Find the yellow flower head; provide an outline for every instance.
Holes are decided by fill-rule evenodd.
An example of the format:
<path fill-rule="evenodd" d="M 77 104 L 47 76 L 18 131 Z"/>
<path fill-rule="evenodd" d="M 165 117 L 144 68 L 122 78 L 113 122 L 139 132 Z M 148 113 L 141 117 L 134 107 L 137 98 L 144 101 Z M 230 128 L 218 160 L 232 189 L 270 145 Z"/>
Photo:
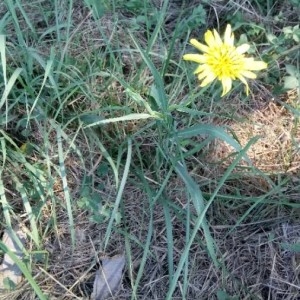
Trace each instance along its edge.
<path fill-rule="evenodd" d="M 232 81 L 238 79 L 246 85 L 246 93 L 249 94 L 249 87 L 246 78 L 250 78 L 252 79 L 256 78 L 256 74 L 250 71 L 255 71 L 267 68 L 267 64 L 262 61 L 256 61 L 251 57 L 245 57 L 245 54 L 251 46 L 246 44 L 236 47 L 234 45 L 234 36 L 232 32 L 231 25 L 228 24 L 226 28 L 223 41 L 216 30 L 211 31 L 209 30 L 205 33 L 204 38 L 207 45 L 202 44 L 195 39 L 191 39 L 190 42 L 194 47 L 204 53 L 202 54 L 187 54 L 183 56 L 183 59 L 195 62 L 199 64 L 194 73 L 198 74 L 198 78 L 201 82 L 200 86 L 203 87 L 211 83 L 216 79 L 220 80 L 222 84 L 223 90 L 222 96 L 226 95 L 232 88 Z"/>

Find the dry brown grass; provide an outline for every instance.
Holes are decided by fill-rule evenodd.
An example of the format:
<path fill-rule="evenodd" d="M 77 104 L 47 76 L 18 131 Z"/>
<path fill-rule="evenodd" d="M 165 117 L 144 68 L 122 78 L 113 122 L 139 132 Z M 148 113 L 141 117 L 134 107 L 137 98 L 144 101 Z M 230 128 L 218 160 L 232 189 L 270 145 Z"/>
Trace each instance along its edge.
<path fill-rule="evenodd" d="M 218 254 L 224 268 L 218 269 L 213 265 L 205 250 L 200 246 L 203 241 L 201 231 L 190 251 L 188 299 L 216 299 L 217 290 L 225 290 L 230 296 L 238 295 L 238 299 L 298 299 L 300 261 L 299 254 L 283 245 L 292 245 L 300 242 L 300 227 L 296 220 L 290 220 L 290 209 L 281 210 L 279 217 L 276 204 L 268 206 L 264 205 L 255 210 L 247 219 L 232 232 L 230 230 L 244 211 L 247 205 L 239 203 L 240 208 L 231 207 L 231 212 L 220 199 L 215 204 L 209 214 L 213 236 L 218 246 Z M 43 265 L 34 265 L 35 278 L 45 293 L 51 295 L 51 299 L 87 299 L 91 292 L 93 280 L 98 261 L 101 257 L 125 253 L 124 230 L 137 239 L 141 245 L 130 240 L 133 274 L 134 278 L 139 268 L 148 229 L 149 217 L 148 213 L 149 209 L 145 203 L 147 196 L 134 184 L 128 184 L 124 197 L 124 218 L 118 232 L 114 232 L 111 237 L 109 247 L 104 251 L 102 247 L 102 242 L 106 229 L 106 224 L 97 225 L 90 222 L 86 211 L 75 211 L 76 237 L 76 246 L 73 255 L 70 243 L 70 236 L 66 213 L 62 208 L 58 213 L 58 225 L 57 232 L 51 231 L 44 242 L 44 247 L 49 253 L 49 264 L 47 268 Z M 168 277 L 167 249 L 168 243 L 166 236 L 165 221 L 161 205 L 157 204 L 154 209 L 153 237 L 150 248 L 150 254 L 144 269 L 142 280 L 138 294 L 138 299 L 165 299 Z M 178 263 L 185 245 L 185 235 L 186 229 L 184 223 L 173 214 L 172 219 L 174 242 L 174 264 Z M 170 183 L 170 200 L 185 210 L 187 201 L 183 186 L 175 177 Z M 128 265 L 125 270 L 121 289 L 114 299 L 130 299 L 132 292 Z M 35 299 L 27 283 L 18 291 L 9 296 L 13 299 Z M 176 290 L 173 299 L 181 299 L 181 292 Z"/>
<path fill-rule="evenodd" d="M 286 104 L 292 108 L 297 105 L 298 97 L 296 91 L 292 91 L 284 96 L 279 103 L 277 100 L 260 96 L 256 96 L 251 99 L 251 104 L 244 106 L 237 100 L 230 104 L 227 109 L 232 110 L 235 106 L 234 118 L 239 121 L 232 121 L 214 120 L 215 123 L 226 125 L 235 135 L 242 146 L 245 146 L 251 138 L 258 136 L 259 140 L 253 145 L 247 153 L 254 166 L 264 172 L 273 174 L 297 172 L 300 166 L 300 158 L 297 144 L 300 138 L 300 132 L 297 120 L 292 111 L 283 105 Z M 213 151 L 208 159 L 215 163 L 224 159 L 231 153 L 232 149 L 229 145 L 224 142 L 216 141 L 212 147 Z"/>

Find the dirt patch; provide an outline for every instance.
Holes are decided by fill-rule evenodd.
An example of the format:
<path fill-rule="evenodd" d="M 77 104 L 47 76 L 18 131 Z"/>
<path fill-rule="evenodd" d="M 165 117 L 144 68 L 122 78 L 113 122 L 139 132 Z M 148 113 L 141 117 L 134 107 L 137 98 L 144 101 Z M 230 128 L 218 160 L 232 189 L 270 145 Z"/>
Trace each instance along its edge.
<path fill-rule="evenodd" d="M 230 128 L 230 132 L 234 132 L 235 137 L 244 148 L 250 139 L 257 136 L 259 139 L 256 143 L 252 145 L 247 153 L 253 165 L 263 172 L 272 173 L 285 173 L 296 172 L 300 167 L 300 154 L 298 144 L 300 137 L 300 129 L 297 121 L 294 115 L 288 107 L 292 109 L 295 104 L 297 97 L 297 93 L 291 93 L 286 95 L 283 103 L 285 106 L 275 101 L 266 102 L 266 99 L 259 99 L 251 104 L 252 107 L 250 111 L 248 106 L 246 109 L 241 107 L 237 110 L 235 118 L 239 118 L 239 122 L 230 121 L 225 124 Z M 212 146 L 213 150 L 207 158 L 215 163 L 224 159 L 230 155 L 234 150 L 231 146 L 222 141 L 216 140 Z"/>

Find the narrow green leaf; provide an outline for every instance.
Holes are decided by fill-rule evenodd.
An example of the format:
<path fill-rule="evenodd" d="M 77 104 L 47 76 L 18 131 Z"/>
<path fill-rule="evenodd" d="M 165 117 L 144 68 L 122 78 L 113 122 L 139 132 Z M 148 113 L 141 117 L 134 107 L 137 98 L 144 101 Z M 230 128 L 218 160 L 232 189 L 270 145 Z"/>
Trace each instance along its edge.
<path fill-rule="evenodd" d="M 13 73 L 5 86 L 3 93 L 0 100 L 0 110 L 4 104 L 7 100 L 7 98 L 17 79 L 22 71 L 22 69 L 21 68 L 17 68 Z"/>
<path fill-rule="evenodd" d="M 155 100 L 157 105 L 160 109 L 164 116 L 165 115 L 167 114 L 168 106 L 168 102 L 164 87 L 164 83 L 162 78 L 161 76 L 155 67 L 148 54 L 146 54 L 145 50 L 144 52 L 138 43 L 133 35 L 129 32 L 129 34 L 134 43 L 151 72 L 154 78 L 155 85 L 157 90 L 158 96 Z"/>
<path fill-rule="evenodd" d="M 31 234 L 30 232 L 31 237 L 35 244 L 38 249 L 39 249 L 41 244 L 40 241 L 38 229 L 37 222 L 36 218 L 32 210 L 29 199 L 28 199 L 27 195 L 23 186 L 16 176 L 11 172 L 11 176 L 15 184 L 17 190 L 20 194 L 22 199 L 23 205 L 25 209 L 30 225 L 31 229 Z"/>
<path fill-rule="evenodd" d="M 124 169 L 123 175 L 117 195 L 116 200 L 114 204 L 114 208 L 109 221 L 106 232 L 104 240 L 105 240 L 104 244 L 104 248 L 106 248 L 108 244 L 112 230 L 113 222 L 115 221 L 117 213 L 118 213 L 119 207 L 122 197 L 125 186 L 129 172 L 131 162 L 132 154 L 132 143 L 131 139 L 128 139 L 127 157 Z"/>
<path fill-rule="evenodd" d="M 0 50 L 1 62 L 3 74 L 4 86 L 8 85 L 7 84 L 6 64 L 6 42 L 5 35 L 1 34 L 0 35 Z"/>
<path fill-rule="evenodd" d="M 95 126 L 103 124 L 112 123 L 123 121 L 138 120 L 143 119 L 154 118 L 154 116 L 149 114 L 143 113 L 135 113 L 127 115 L 120 117 L 112 118 L 108 119 L 104 119 L 88 125 L 84 126 L 84 128 L 94 127 Z"/>
<path fill-rule="evenodd" d="M 211 196 L 200 215 L 196 219 L 193 231 L 191 233 L 190 239 L 188 243 L 183 251 L 181 258 L 178 264 L 177 269 L 174 275 L 172 283 L 170 287 L 167 295 L 166 300 L 171 300 L 178 281 L 180 275 L 182 271 L 187 256 L 200 227 L 203 223 L 207 211 L 217 195 L 219 191 L 224 184 L 226 180 L 232 172 L 235 167 L 239 162 L 252 145 L 258 140 L 258 136 L 249 141 L 242 151 L 239 153 L 223 175 L 218 184 L 217 187 Z"/>
<path fill-rule="evenodd" d="M 74 250 L 75 246 L 75 231 L 73 215 L 72 208 L 72 202 L 71 195 L 69 190 L 68 183 L 66 175 L 66 171 L 64 161 L 65 157 L 64 156 L 62 142 L 62 136 L 61 129 L 58 125 L 56 129 L 57 135 L 58 155 L 59 161 L 59 165 L 61 180 L 62 178 L 63 189 L 66 205 L 69 222 L 70 232 L 71 236 L 72 250 Z"/>
<path fill-rule="evenodd" d="M 29 271 L 25 264 L 1 241 L 0 242 L 0 248 L 11 257 L 11 258 L 21 271 L 33 289 L 40 300 L 47 300 L 46 296 L 43 293 L 40 288 L 37 284 L 32 276 Z"/>
<path fill-rule="evenodd" d="M 46 66 L 45 65 L 45 70 L 42 84 L 38 93 L 38 94 L 35 99 L 28 116 L 28 123 L 29 121 L 30 115 L 31 115 L 39 99 L 43 89 L 46 83 L 46 81 L 51 71 L 53 62 L 54 62 L 52 58 L 51 60 L 48 60 Z"/>
<path fill-rule="evenodd" d="M 182 139 L 194 137 L 199 135 L 208 136 L 220 139 L 220 140 L 224 141 L 234 148 L 236 151 L 240 151 L 243 147 L 233 138 L 222 128 L 217 126 L 205 124 L 198 124 L 186 129 L 180 130 L 175 133 L 176 137 L 180 139 Z M 251 164 L 250 160 L 245 153 L 245 158 L 244 158 L 247 162 Z"/>
<path fill-rule="evenodd" d="M 175 167 L 176 172 L 180 175 L 186 186 L 192 200 L 198 216 L 202 213 L 205 207 L 204 199 L 201 191 L 199 187 L 189 174 L 185 166 L 181 164 L 177 163 Z M 204 216 L 203 219 L 199 226 L 201 226 L 204 232 L 205 239 L 208 252 L 214 263 L 217 267 L 219 264 L 217 259 L 216 250 L 216 245 L 211 235 L 208 224 Z M 187 258 L 189 256 L 186 256 L 186 260 Z"/>
<path fill-rule="evenodd" d="M 173 249 L 174 251 L 173 242 L 173 237 L 172 222 L 171 218 L 170 209 L 167 204 L 166 201 L 163 201 L 162 205 L 163 205 L 164 214 L 165 218 L 166 230 L 168 245 L 167 250 L 168 248 L 168 254 L 167 252 L 168 258 L 168 264 L 169 278 L 170 284 L 172 279 L 174 271 L 174 260 Z"/>

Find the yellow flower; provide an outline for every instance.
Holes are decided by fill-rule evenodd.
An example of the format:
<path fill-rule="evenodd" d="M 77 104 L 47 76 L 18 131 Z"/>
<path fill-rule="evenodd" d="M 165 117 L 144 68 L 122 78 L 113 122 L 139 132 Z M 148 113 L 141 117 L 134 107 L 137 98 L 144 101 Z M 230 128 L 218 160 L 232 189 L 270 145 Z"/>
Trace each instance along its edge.
<path fill-rule="evenodd" d="M 249 87 L 246 78 L 252 79 L 256 78 L 256 74 L 250 71 L 255 71 L 267 68 L 267 64 L 262 61 L 256 61 L 251 57 L 245 57 L 245 54 L 251 46 L 246 44 L 236 47 L 234 45 L 234 36 L 232 32 L 231 25 L 228 24 L 226 28 L 223 41 L 216 30 L 211 31 L 209 30 L 205 33 L 204 38 L 207 45 L 202 44 L 195 39 L 191 39 L 189 43 L 205 54 L 187 54 L 183 56 L 184 60 L 192 61 L 198 63 L 199 65 L 194 73 L 198 74 L 198 78 L 201 82 L 200 86 L 203 87 L 211 83 L 216 79 L 220 80 L 222 84 L 223 90 L 222 96 L 226 95 L 232 88 L 232 81 L 238 79 L 245 84 L 247 96 L 249 92 Z"/>

